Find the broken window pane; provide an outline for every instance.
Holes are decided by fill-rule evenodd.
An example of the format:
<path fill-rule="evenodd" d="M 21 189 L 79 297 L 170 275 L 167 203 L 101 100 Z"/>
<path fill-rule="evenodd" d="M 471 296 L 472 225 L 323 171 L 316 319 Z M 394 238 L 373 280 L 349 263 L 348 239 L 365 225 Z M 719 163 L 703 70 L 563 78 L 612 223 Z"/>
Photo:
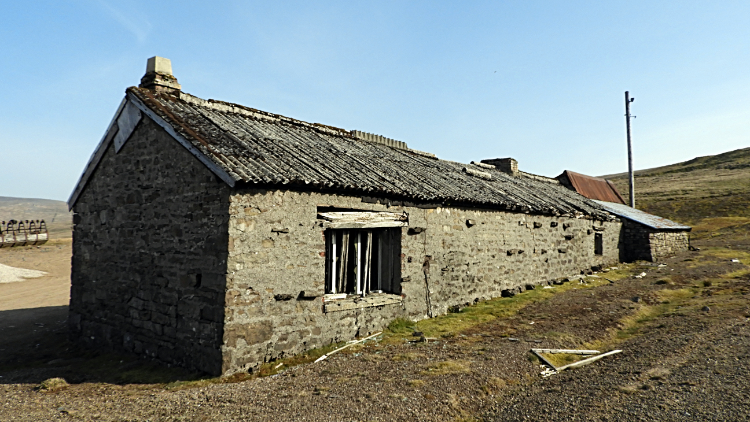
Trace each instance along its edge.
<path fill-rule="evenodd" d="M 330 229 L 326 231 L 326 294 L 352 294 L 365 295 L 369 293 L 380 292 L 400 294 L 400 278 L 401 228 L 384 228 L 382 229 Z"/>

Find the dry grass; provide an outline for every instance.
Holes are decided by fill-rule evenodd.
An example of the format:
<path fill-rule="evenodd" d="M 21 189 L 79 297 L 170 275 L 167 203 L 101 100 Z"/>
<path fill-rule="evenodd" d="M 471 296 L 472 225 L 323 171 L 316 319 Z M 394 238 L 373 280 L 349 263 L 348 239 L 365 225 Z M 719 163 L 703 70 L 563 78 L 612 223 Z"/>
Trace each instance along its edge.
<path fill-rule="evenodd" d="M 743 296 L 738 294 L 738 287 L 737 280 L 744 280 L 750 277 L 750 268 L 744 265 L 738 264 L 742 266 L 736 270 L 728 272 L 711 279 L 702 279 L 691 282 L 685 282 L 682 276 L 673 276 L 669 278 L 670 283 L 679 284 L 685 286 L 680 288 L 667 288 L 656 293 L 658 304 L 648 305 L 643 303 L 639 304 L 635 312 L 621 319 L 616 329 L 608 331 L 606 335 L 597 340 L 586 344 L 586 348 L 606 351 L 631 338 L 640 334 L 643 328 L 661 316 L 668 314 L 688 314 L 700 311 L 710 298 L 713 307 L 735 308 L 740 309 L 746 305 Z M 704 254 L 722 260 L 738 258 L 743 262 L 750 262 L 750 252 L 722 248 L 710 248 Z M 695 262 L 694 266 L 711 265 L 711 260 L 703 260 L 699 262 Z M 575 358 L 570 357 L 552 358 L 559 359 L 563 361 Z M 555 359 L 554 364 L 558 364 Z"/>
<path fill-rule="evenodd" d="M 487 381 L 481 388 L 484 393 L 490 395 L 498 393 L 504 389 L 508 386 L 509 382 L 504 379 L 496 377 L 490 377 Z"/>
<path fill-rule="evenodd" d="M 669 369 L 661 367 L 654 367 L 645 372 L 645 376 L 652 380 L 662 380 L 666 378 L 671 372 Z"/>
<path fill-rule="evenodd" d="M 720 232 L 743 226 L 746 233 L 750 230 L 749 222 L 733 218 L 742 217 L 746 220 L 750 219 L 750 163 L 750 147 L 714 156 L 701 157 L 685 162 L 648 170 L 637 171 L 635 179 L 636 195 L 636 204 L 639 209 L 677 221 L 696 225 L 696 237 L 700 238 L 707 234 Z M 627 193 L 627 174 L 608 176 L 620 192 Z"/>
<path fill-rule="evenodd" d="M 410 380 L 406 383 L 408 383 L 410 387 L 417 389 L 423 387 L 426 383 L 425 381 L 417 379 L 413 379 L 415 380 Z"/>
<path fill-rule="evenodd" d="M 713 234 L 722 232 L 743 230 L 747 231 L 750 230 L 750 218 L 746 217 L 708 217 L 700 220 L 693 225 L 693 232 L 696 238 L 702 238 L 709 237 Z"/>
<path fill-rule="evenodd" d="M 394 355 L 392 358 L 393 361 L 413 361 L 419 359 L 426 359 L 426 355 L 425 355 L 421 353 L 411 352 L 409 353 L 403 353 Z"/>
<path fill-rule="evenodd" d="M 68 387 L 69 385 L 65 379 L 61 378 L 51 378 L 46 380 L 45 380 L 39 385 L 37 389 L 44 392 L 54 392 L 62 390 Z"/>
<path fill-rule="evenodd" d="M 423 375 L 437 376 L 458 373 L 470 372 L 470 362 L 458 360 L 449 360 L 447 361 L 437 362 L 425 366 L 425 370 L 420 373 Z"/>

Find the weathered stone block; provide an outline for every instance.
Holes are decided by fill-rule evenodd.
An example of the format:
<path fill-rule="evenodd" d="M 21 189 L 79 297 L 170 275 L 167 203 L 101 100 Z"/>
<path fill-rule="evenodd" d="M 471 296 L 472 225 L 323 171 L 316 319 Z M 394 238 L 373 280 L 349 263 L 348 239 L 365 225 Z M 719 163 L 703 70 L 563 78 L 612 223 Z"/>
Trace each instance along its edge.
<path fill-rule="evenodd" d="M 226 326 L 224 332 L 224 344 L 229 347 L 237 347 L 237 341 L 241 339 L 245 341 L 246 344 L 258 344 L 270 340 L 273 333 L 273 326 L 269 321 L 247 324 L 234 324 Z"/>

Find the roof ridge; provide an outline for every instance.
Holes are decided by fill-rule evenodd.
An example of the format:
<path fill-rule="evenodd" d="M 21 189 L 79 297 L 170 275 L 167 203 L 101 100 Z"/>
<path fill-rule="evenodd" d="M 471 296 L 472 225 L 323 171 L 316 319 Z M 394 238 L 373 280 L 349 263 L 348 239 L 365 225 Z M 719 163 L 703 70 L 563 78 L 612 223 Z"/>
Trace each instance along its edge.
<path fill-rule="evenodd" d="M 221 112 L 239 114 L 248 117 L 270 121 L 275 121 L 313 128 L 331 134 L 351 138 L 355 137 L 348 130 L 341 128 L 320 123 L 313 123 L 300 120 L 278 114 L 260 110 L 234 103 L 211 99 L 206 100 L 188 93 L 180 92 L 179 99 L 191 104 Z"/>

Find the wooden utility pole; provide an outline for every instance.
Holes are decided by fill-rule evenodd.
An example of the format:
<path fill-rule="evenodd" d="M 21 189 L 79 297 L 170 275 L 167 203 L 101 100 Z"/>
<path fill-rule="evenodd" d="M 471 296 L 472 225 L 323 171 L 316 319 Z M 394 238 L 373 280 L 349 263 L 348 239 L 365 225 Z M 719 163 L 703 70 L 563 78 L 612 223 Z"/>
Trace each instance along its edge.
<path fill-rule="evenodd" d="M 630 110 L 630 103 L 634 101 L 634 98 L 629 98 L 629 93 L 627 90 L 625 93 L 626 122 L 627 138 L 629 182 L 629 197 L 630 207 L 635 208 L 634 183 L 633 161 L 632 150 L 631 136 L 630 117 L 631 119 Z"/>

